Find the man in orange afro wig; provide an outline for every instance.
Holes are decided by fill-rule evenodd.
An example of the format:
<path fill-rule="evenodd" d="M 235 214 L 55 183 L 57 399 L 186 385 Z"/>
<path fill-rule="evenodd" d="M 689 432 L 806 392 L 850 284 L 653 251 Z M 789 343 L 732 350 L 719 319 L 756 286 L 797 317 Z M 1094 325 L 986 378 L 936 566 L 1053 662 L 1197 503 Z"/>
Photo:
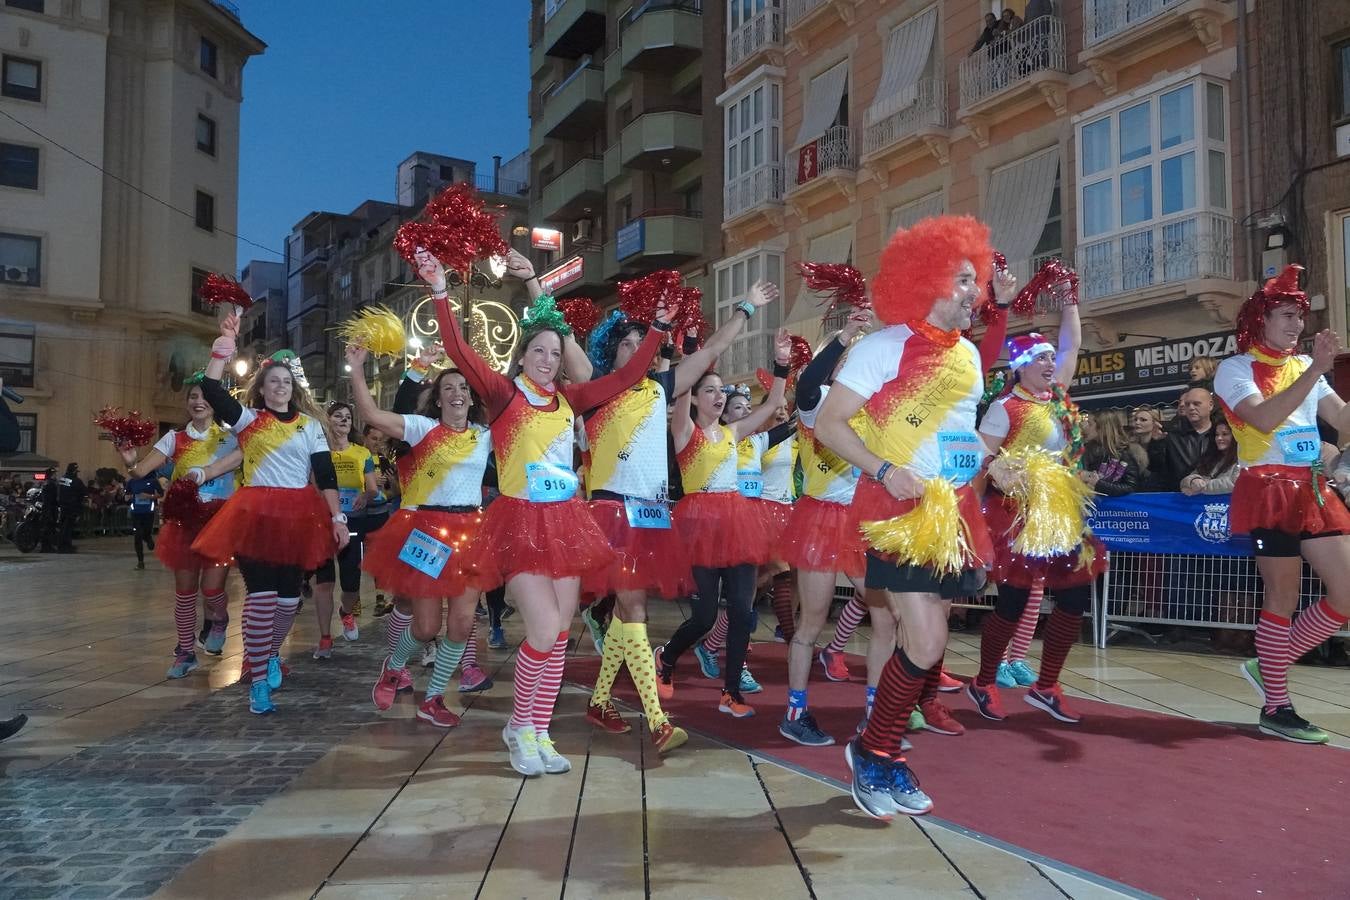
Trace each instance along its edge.
<path fill-rule="evenodd" d="M 951 599 L 976 593 L 984 580 L 984 561 L 992 558 L 992 549 L 973 482 L 988 452 L 976 429 L 976 411 L 983 392 L 983 367 L 979 351 L 963 334 L 990 278 L 993 257 L 986 228 L 970 217 L 937 217 L 896 234 L 882 256 L 880 272 L 872 284 L 874 310 L 886 326 L 855 343 L 817 415 L 814 436 L 860 472 L 850 508 L 851 539 L 866 555 L 865 584 L 875 635 L 896 634 L 896 648 L 881 672 L 874 704 L 863 733 L 848 746 L 853 796 L 860 809 L 876 818 L 927 813 L 933 805 L 900 755 L 902 738 L 909 716 L 922 696 L 935 702 L 947 641 L 947 617 Z M 993 282 L 997 304 L 1011 303 L 1017 283 L 1004 271 Z M 856 432 L 850 422 L 856 414 L 862 421 Z"/>
<path fill-rule="evenodd" d="M 921 220 L 909 230 L 898 230 L 882 253 L 879 272 L 872 282 L 872 296 L 874 308 L 880 321 L 889 326 L 926 318 L 936 299 L 951 295 L 955 276 L 963 261 L 970 261 L 974 266 L 975 283 L 983 285 L 991 280 L 993 255 L 987 226 L 970 216 L 941 216 Z"/>

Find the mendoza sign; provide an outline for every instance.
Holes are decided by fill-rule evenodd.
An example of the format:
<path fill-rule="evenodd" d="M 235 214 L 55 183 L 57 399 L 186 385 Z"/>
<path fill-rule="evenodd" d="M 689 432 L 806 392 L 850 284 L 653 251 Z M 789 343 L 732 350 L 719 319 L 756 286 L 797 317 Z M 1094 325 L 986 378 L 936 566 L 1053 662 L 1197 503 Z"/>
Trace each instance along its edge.
<path fill-rule="evenodd" d="M 1227 331 L 1080 355 L 1075 379 L 1070 388 L 1073 396 L 1087 396 L 1096 393 L 1126 389 L 1155 388 L 1187 384 L 1190 380 L 1189 368 L 1192 360 L 1199 357 L 1209 357 L 1219 360 L 1237 352 L 1236 337 L 1232 331 Z"/>
<path fill-rule="evenodd" d="M 1229 525 L 1229 495 L 1206 495 L 1188 496 L 1178 493 L 1137 493 L 1121 497 L 1097 499 L 1095 512 L 1088 520 L 1093 532 L 1110 550 L 1155 554 L 1186 554 L 1208 556 L 1251 556 L 1249 536 L 1232 536 Z"/>

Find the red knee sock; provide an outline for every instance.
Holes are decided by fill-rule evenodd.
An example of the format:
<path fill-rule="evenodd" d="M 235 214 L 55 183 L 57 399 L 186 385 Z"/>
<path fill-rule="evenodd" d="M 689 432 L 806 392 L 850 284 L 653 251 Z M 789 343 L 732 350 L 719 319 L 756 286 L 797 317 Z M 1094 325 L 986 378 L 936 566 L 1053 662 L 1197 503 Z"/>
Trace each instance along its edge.
<path fill-rule="evenodd" d="M 1289 662 L 1291 666 L 1306 653 L 1325 641 L 1345 626 L 1348 619 L 1333 609 L 1324 597 L 1316 603 L 1301 612 L 1294 621 L 1290 634 Z"/>
<path fill-rule="evenodd" d="M 551 655 L 551 650 L 538 650 L 525 639 L 520 646 L 514 673 L 514 689 L 512 713 L 509 725 L 514 728 L 533 725 L 533 712 L 535 698 L 540 681 Z"/>
<path fill-rule="evenodd" d="M 982 633 L 980 659 L 980 669 L 975 679 L 975 684 L 980 687 L 988 687 L 995 683 L 999 665 L 1003 659 L 1005 651 L 1014 633 L 1017 623 L 1005 618 L 996 611 L 985 617 Z"/>
<path fill-rule="evenodd" d="M 1029 597 L 1005 656 L 1010 660 L 1025 660 L 1039 620 L 1044 592 L 1044 579 L 1037 579 L 1029 593 Z"/>
<path fill-rule="evenodd" d="M 725 609 L 719 609 L 713 628 L 703 640 L 703 646 L 709 652 L 716 655 L 725 647 L 729 629 L 729 620 Z"/>
<path fill-rule="evenodd" d="M 548 732 L 556 700 L 561 688 L 569 633 L 565 631 L 559 633 L 540 678 L 533 702 L 532 720 L 537 733 L 544 734 Z"/>
<path fill-rule="evenodd" d="M 904 732 L 925 680 L 928 671 L 915 665 L 904 653 L 903 648 L 898 648 L 887 661 L 882 671 L 872 712 L 861 738 L 861 744 L 864 749 L 889 758 L 898 757 Z"/>
<path fill-rule="evenodd" d="M 1258 663 L 1266 699 L 1265 708 L 1269 710 L 1290 704 L 1287 687 L 1287 672 L 1290 665 L 1291 631 L 1289 619 L 1263 609 L 1258 620 L 1255 641 Z"/>
<path fill-rule="evenodd" d="M 203 593 L 203 599 L 210 619 L 216 623 L 224 623 L 228 621 L 227 596 L 223 589 L 217 593 L 211 594 Z"/>
<path fill-rule="evenodd" d="M 298 611 L 300 598 L 278 598 L 276 602 L 273 635 L 270 655 L 279 656 L 280 650 L 291 628 Z"/>
<path fill-rule="evenodd" d="M 478 631 L 478 622 L 475 620 L 461 657 L 460 664 L 461 669 L 466 669 L 472 666 L 477 667 Z"/>
<path fill-rule="evenodd" d="M 1048 690 L 1056 685 L 1070 649 L 1077 640 L 1081 632 L 1082 613 L 1068 611 L 1057 605 L 1047 623 L 1043 635 L 1042 658 L 1039 676 L 1035 686 L 1037 690 Z"/>
<path fill-rule="evenodd" d="M 793 581 L 791 572 L 783 572 L 774 576 L 772 580 L 772 604 L 775 615 L 785 641 L 790 643 L 795 634 Z"/>
<path fill-rule="evenodd" d="M 195 590 L 190 593 L 176 593 L 174 611 L 175 626 L 180 654 L 187 655 L 195 652 L 195 646 L 197 623 L 197 607 L 198 595 Z"/>
<path fill-rule="evenodd" d="M 277 592 L 272 591 L 246 594 L 243 612 L 243 635 L 248 671 L 253 682 L 266 679 L 268 660 L 271 654 L 277 605 Z"/>
<path fill-rule="evenodd" d="M 846 646 L 867 612 L 866 605 L 861 598 L 855 594 L 841 611 L 837 620 L 833 638 L 826 649 L 830 652 L 843 652 Z"/>
<path fill-rule="evenodd" d="M 945 653 L 937 663 L 928 670 L 919 697 L 919 704 L 925 703 L 936 698 L 938 694 L 938 688 L 945 658 Z"/>

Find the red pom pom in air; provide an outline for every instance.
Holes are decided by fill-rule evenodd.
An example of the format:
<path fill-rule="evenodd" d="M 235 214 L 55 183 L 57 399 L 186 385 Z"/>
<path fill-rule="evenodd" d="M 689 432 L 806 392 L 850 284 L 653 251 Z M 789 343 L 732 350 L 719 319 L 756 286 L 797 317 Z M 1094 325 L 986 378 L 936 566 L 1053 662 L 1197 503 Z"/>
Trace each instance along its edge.
<path fill-rule="evenodd" d="M 629 320 L 650 324 L 655 320 L 660 305 L 680 305 L 686 298 L 686 290 L 682 285 L 682 275 L 677 270 L 665 269 L 655 271 L 641 278 L 619 283 L 618 290 L 620 308 Z"/>
<path fill-rule="evenodd" d="M 394 243 L 396 251 L 411 265 L 416 265 L 415 253 L 419 248 L 427 250 L 449 269 L 464 272 L 476 261 L 493 256 L 505 256 L 510 248 L 500 234 L 498 215 L 487 210 L 471 184 L 454 183 L 426 204 L 420 220 L 403 224 L 397 232 Z"/>
<path fill-rule="evenodd" d="M 197 295 L 203 304 L 214 306 L 225 304 L 236 306 L 243 310 L 249 309 L 253 304 L 253 300 L 240 283 L 229 277 L 216 273 L 211 273 L 205 279 Z"/>
<path fill-rule="evenodd" d="M 156 423 L 141 417 L 139 411 L 132 411 L 124 415 L 119 407 L 108 406 L 102 409 L 93 419 L 94 424 L 112 436 L 114 445 L 117 449 L 133 448 L 146 446 L 153 442 L 157 430 Z"/>
<path fill-rule="evenodd" d="M 813 292 L 824 294 L 824 317 L 828 318 L 835 308 L 842 305 L 862 309 L 870 309 L 871 304 L 867 297 L 866 282 L 861 272 L 849 264 L 804 262 L 797 264 L 806 287 Z"/>
<path fill-rule="evenodd" d="M 579 341 L 585 338 L 595 327 L 599 322 L 602 316 L 602 311 L 590 298 L 570 298 L 558 301 L 557 305 L 567 323 L 571 328 Z"/>
<path fill-rule="evenodd" d="M 1039 306 L 1049 309 L 1057 309 L 1070 305 L 1079 305 L 1079 280 L 1076 272 L 1059 259 L 1050 259 L 1045 262 L 1041 268 L 1018 293 L 1011 305 L 1011 310 L 1021 315 L 1033 315 Z"/>

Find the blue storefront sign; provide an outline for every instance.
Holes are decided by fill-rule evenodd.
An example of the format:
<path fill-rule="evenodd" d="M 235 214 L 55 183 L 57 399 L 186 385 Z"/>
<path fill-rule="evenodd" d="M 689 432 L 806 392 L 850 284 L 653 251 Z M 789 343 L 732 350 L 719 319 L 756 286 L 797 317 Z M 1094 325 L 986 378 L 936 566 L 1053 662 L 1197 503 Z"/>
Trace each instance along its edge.
<path fill-rule="evenodd" d="M 1088 519 L 1093 532 L 1110 550 L 1154 554 L 1189 554 L 1209 556 L 1251 556 L 1249 536 L 1232 536 L 1229 524 L 1229 495 L 1206 495 L 1188 496 L 1178 493 L 1137 493 L 1117 498 L 1097 498 L 1095 514 Z"/>
<path fill-rule="evenodd" d="M 643 251 L 645 244 L 645 219 L 638 219 L 619 229 L 616 235 L 616 260 L 621 261 L 639 253 Z"/>

